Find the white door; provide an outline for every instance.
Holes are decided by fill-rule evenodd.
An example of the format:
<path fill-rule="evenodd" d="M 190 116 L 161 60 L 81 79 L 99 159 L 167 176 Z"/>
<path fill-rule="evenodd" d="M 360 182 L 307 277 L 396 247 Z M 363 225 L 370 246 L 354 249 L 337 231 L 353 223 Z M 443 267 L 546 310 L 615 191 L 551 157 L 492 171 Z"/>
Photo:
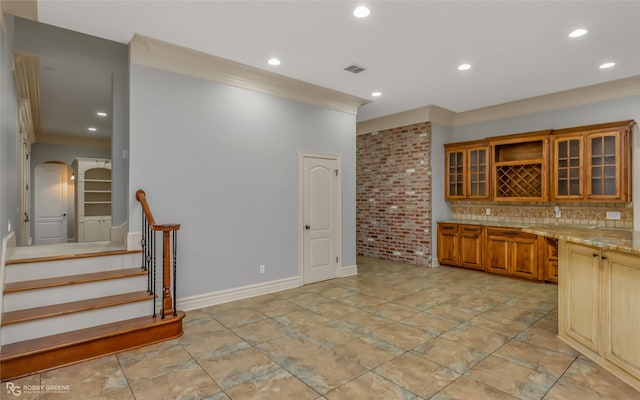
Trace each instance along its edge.
<path fill-rule="evenodd" d="M 30 209 L 30 191 L 31 187 L 30 178 L 30 145 L 27 140 L 26 135 L 24 135 L 23 138 L 21 159 L 21 205 L 20 218 L 22 222 L 21 231 L 20 245 L 25 246 L 30 244 L 30 236 L 31 238 L 30 227 L 31 212 Z"/>
<path fill-rule="evenodd" d="M 303 283 L 306 284 L 329 279 L 336 278 L 338 270 L 338 233 L 339 229 L 338 212 L 338 160 L 334 158 L 326 158 L 304 155 L 303 160 L 303 182 L 302 186 L 303 192 L 303 225 L 302 229 L 303 241 Z"/>
<path fill-rule="evenodd" d="M 34 188 L 35 202 L 34 206 L 35 216 L 35 244 L 44 244 L 63 243 L 67 241 L 67 223 L 66 219 L 67 207 L 67 166 L 63 164 L 44 163 L 37 166 L 34 173 Z"/>

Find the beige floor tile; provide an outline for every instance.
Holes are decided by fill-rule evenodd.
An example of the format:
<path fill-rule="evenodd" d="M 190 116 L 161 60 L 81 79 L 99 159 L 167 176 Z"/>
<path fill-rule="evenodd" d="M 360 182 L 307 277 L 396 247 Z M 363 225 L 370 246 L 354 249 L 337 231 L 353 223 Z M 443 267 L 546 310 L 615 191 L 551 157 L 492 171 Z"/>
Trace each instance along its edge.
<path fill-rule="evenodd" d="M 460 375 L 452 371 L 437 364 L 410 353 L 406 353 L 375 369 L 374 372 L 422 398 L 427 399 L 455 380 Z"/>
<path fill-rule="evenodd" d="M 378 297 L 373 296 L 365 294 L 357 294 L 357 295 L 342 297 L 338 301 L 354 306 L 359 307 L 376 306 L 386 301 Z"/>
<path fill-rule="evenodd" d="M 429 308 L 424 311 L 433 315 L 437 315 L 453 320 L 457 321 L 460 323 L 467 321 L 475 317 L 480 313 L 470 312 L 467 310 L 463 310 L 456 307 L 450 304 L 443 303 Z"/>
<path fill-rule="evenodd" d="M 492 355 L 487 358 L 467 372 L 465 376 L 491 386 L 511 395 L 521 399 L 541 399 L 557 379 L 546 374 L 500 358 Z"/>
<path fill-rule="evenodd" d="M 196 335 L 193 332 L 187 333 L 179 340 L 184 349 L 196 360 L 203 359 L 214 359 L 224 354 L 237 351 L 251 346 L 248 343 L 230 330 L 224 328 L 211 331 L 205 330 Z"/>
<path fill-rule="evenodd" d="M 361 334 L 366 334 L 389 324 L 393 323 L 393 320 L 376 316 L 363 310 L 359 310 L 355 312 L 346 314 L 336 319 L 335 320 L 340 322 L 352 329 Z"/>
<path fill-rule="evenodd" d="M 301 400 L 312 400 L 318 398 L 319 394 L 299 380 L 283 369 L 279 369 L 278 371 L 264 375 L 252 381 L 231 388 L 227 392 L 231 399 L 248 400 L 292 399 Z"/>
<path fill-rule="evenodd" d="M 324 296 L 333 299 L 337 299 L 358 294 L 358 292 L 352 288 L 345 287 L 341 286 L 328 286 L 320 293 Z"/>
<path fill-rule="evenodd" d="M 509 340 L 509 338 L 494 332 L 475 327 L 467 323 L 455 328 L 443 334 L 441 337 L 455 342 L 463 343 L 468 347 L 475 349 L 476 351 L 488 354 L 496 350 Z"/>
<path fill-rule="evenodd" d="M 288 335 L 257 345 L 256 349 L 267 356 L 275 362 L 282 366 L 286 366 L 290 362 L 300 361 L 304 357 L 310 357 L 332 350 L 322 344 L 301 335 L 297 336 Z"/>
<path fill-rule="evenodd" d="M 158 376 L 140 379 L 130 385 L 136 400 L 184 399 L 203 398 L 220 392 L 221 388 L 203 371 L 201 367 L 192 360 L 170 370 L 166 373 Z"/>
<path fill-rule="evenodd" d="M 459 341 L 452 341 L 440 337 L 428 341 L 413 350 L 412 353 L 446 367 L 460 374 L 464 373 L 486 357 L 489 353 L 479 351 L 472 347 L 468 347 Z"/>
<path fill-rule="evenodd" d="M 416 314 L 401 321 L 401 323 L 418 328 L 426 332 L 435 337 L 459 325 L 460 322 L 438 315 L 430 314 L 427 312 Z"/>
<path fill-rule="evenodd" d="M 420 400 L 414 394 L 372 372 L 369 372 L 326 394 L 325 397 L 330 400 L 354 400 L 358 399 L 375 400 Z"/>
<path fill-rule="evenodd" d="M 349 358 L 335 352 L 326 351 L 312 356 L 301 355 L 299 360 L 288 363 L 284 367 L 292 374 L 319 393 L 324 394 L 365 373 L 367 369 L 349 359 Z"/>
<path fill-rule="evenodd" d="M 566 354 L 542 348 L 521 342 L 517 341 L 511 341 L 500 348 L 493 354 L 496 356 L 546 374 L 557 379 L 562 375 L 573 362 L 575 358 Z"/>
<path fill-rule="evenodd" d="M 293 312 L 305 310 L 305 308 L 297 304 L 284 300 L 277 300 L 273 301 L 252 307 L 253 309 L 258 311 L 269 317 L 273 318 L 279 316 Z"/>
<path fill-rule="evenodd" d="M 546 327 L 530 327 L 517 336 L 516 336 L 514 340 L 520 341 L 540 347 L 559 352 L 575 357 L 579 354 L 577 351 L 560 340 L 557 336 L 557 332 L 553 331 L 549 331 Z"/>
<path fill-rule="evenodd" d="M 117 357 L 126 377 L 130 385 L 140 379 L 148 378 L 152 378 L 163 374 L 177 366 L 191 360 L 191 355 L 185 351 L 181 345 L 175 341 L 169 341 L 118 354 Z"/>
<path fill-rule="evenodd" d="M 431 398 L 431 400 L 517 400 L 517 398 L 507 394 L 491 386 L 489 386 L 475 380 L 462 376 Z"/>
<path fill-rule="evenodd" d="M 275 372 L 281 368 L 263 354 L 252 348 L 250 348 L 227 354 L 213 360 L 206 360 L 199 362 L 203 369 L 225 390 L 245 383 L 267 374 Z"/>
<path fill-rule="evenodd" d="M 428 331 L 418 328 L 400 323 L 394 323 L 380 328 L 372 332 L 371 336 L 385 341 L 395 346 L 406 350 L 410 350 L 429 340 L 433 337 Z"/>
<path fill-rule="evenodd" d="M 256 344 L 268 341 L 281 336 L 288 334 L 286 327 L 282 324 L 272 319 L 265 319 L 260 321 L 240 326 L 231 330 L 246 341 L 252 344 Z"/>
<path fill-rule="evenodd" d="M 374 315 L 393 320 L 397 321 L 408 318 L 418 313 L 418 311 L 412 308 L 405 307 L 397 304 L 391 303 L 383 303 L 378 305 L 365 307 L 364 310 Z"/>
<path fill-rule="evenodd" d="M 495 294 L 484 292 L 473 292 L 468 294 L 460 295 L 451 300 L 450 300 L 443 304 L 453 305 L 459 309 L 467 311 L 471 313 L 479 313 L 484 312 L 499 304 L 503 303 L 506 299 L 502 296 Z"/>
<path fill-rule="evenodd" d="M 358 308 L 338 301 L 332 301 L 324 303 L 307 306 L 308 309 L 320 314 L 328 318 L 333 319 L 338 319 L 350 313 L 358 312 L 362 311 Z"/>
<path fill-rule="evenodd" d="M 565 373 L 562 377 L 560 381 L 564 382 L 564 387 L 574 387 L 576 386 L 589 389 L 594 393 L 596 393 L 604 399 L 632 399 L 636 400 L 640 399 L 640 392 L 635 390 L 627 384 L 621 381 L 612 374 L 585 357 L 580 355 L 574 362 Z M 554 396 L 558 396 L 563 391 L 558 391 Z"/>
<path fill-rule="evenodd" d="M 253 309 L 245 308 L 237 308 L 239 309 L 232 310 L 215 315 L 214 318 L 222 324 L 229 328 L 235 328 L 244 325 L 262 320 L 267 318 L 267 316 Z"/>
<path fill-rule="evenodd" d="M 405 350 L 392 345 L 384 341 L 376 339 L 370 336 L 366 335 L 357 338 L 345 344 L 339 345 L 335 347 L 335 352 L 368 369 L 372 369 L 404 353 Z"/>
<path fill-rule="evenodd" d="M 319 343 L 328 348 L 348 342 L 360 336 L 359 334 L 345 325 L 337 321 L 330 321 L 314 325 L 299 331 L 300 334 L 317 343 Z"/>
<path fill-rule="evenodd" d="M 311 293 L 306 293 L 296 297 L 289 300 L 289 302 L 305 307 L 310 305 L 323 303 L 333 300 L 318 293 L 310 292 Z"/>
<path fill-rule="evenodd" d="M 276 317 L 274 319 L 287 327 L 294 328 L 298 330 L 303 330 L 314 325 L 320 324 L 329 321 L 330 319 L 307 309 L 293 312 Z"/>
<path fill-rule="evenodd" d="M 69 385 L 69 392 L 59 396 L 63 396 L 70 399 L 83 399 L 101 396 L 108 396 L 114 392 L 123 393 L 130 392 L 127 381 L 115 356 L 107 356 L 99 359 L 88 361 L 42 373 L 40 380 L 41 385 Z M 57 395 L 52 393 L 51 396 Z"/>

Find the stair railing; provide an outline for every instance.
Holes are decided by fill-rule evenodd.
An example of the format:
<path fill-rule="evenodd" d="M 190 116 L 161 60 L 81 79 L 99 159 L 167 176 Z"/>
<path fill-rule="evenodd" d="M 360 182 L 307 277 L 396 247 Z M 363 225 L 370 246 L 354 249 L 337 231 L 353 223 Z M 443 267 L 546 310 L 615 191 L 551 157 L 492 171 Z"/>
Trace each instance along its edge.
<path fill-rule="evenodd" d="M 140 203 L 143 209 L 142 216 L 142 234 L 141 243 L 143 251 L 142 254 L 142 269 L 148 272 L 147 285 L 148 292 L 153 295 L 153 317 L 156 318 L 156 281 L 157 277 L 156 260 L 156 252 L 157 248 L 156 237 L 158 232 L 162 232 L 162 237 L 163 247 L 162 252 L 163 256 L 162 261 L 162 283 L 161 318 L 165 319 L 166 315 L 177 316 L 176 301 L 176 281 L 177 259 L 177 232 L 180 228 L 180 224 L 166 224 L 162 225 L 156 224 L 146 199 L 146 193 L 142 190 L 136 191 L 136 198 Z"/>

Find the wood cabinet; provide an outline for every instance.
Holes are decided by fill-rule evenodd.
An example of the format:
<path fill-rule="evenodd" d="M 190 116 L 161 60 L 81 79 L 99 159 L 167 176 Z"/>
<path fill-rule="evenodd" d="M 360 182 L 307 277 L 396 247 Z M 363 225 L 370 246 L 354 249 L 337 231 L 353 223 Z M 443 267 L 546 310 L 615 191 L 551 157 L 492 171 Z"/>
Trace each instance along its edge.
<path fill-rule="evenodd" d="M 640 340 L 638 334 L 640 330 L 640 296 L 637 291 L 640 286 L 640 257 L 613 251 L 605 251 L 592 247 L 561 240 L 559 244 L 559 336 L 578 350 L 640 391 Z"/>
<path fill-rule="evenodd" d="M 492 200 L 497 201 L 548 201 L 548 182 L 547 173 L 549 130 L 530 133 L 506 136 L 489 139 L 491 144 L 493 169 L 492 176 Z"/>
<path fill-rule="evenodd" d="M 554 131 L 552 137 L 551 190 L 552 200 L 576 200 L 617 201 L 626 202 L 631 200 L 631 129 L 634 124 L 633 120 L 620 122 L 579 127 Z"/>
<path fill-rule="evenodd" d="M 489 146 L 484 142 L 466 142 L 463 144 L 445 144 L 445 197 L 447 200 L 470 199 L 489 199 Z"/>
<path fill-rule="evenodd" d="M 542 273 L 545 281 L 558 282 L 558 240 L 553 238 L 543 237 L 539 237 L 539 241 Z"/>
<path fill-rule="evenodd" d="M 496 273 L 531 279 L 539 279 L 538 252 L 538 239 L 536 235 L 523 232 L 519 229 L 511 228 L 498 228 L 486 227 L 486 234 L 485 259 L 484 263 L 486 271 Z"/>
<path fill-rule="evenodd" d="M 78 242 L 103 241 L 110 240 L 111 222 L 111 160 L 90 158 L 75 158 L 73 166 L 77 178 L 75 187 L 76 209 L 76 234 Z"/>
<path fill-rule="evenodd" d="M 475 225 L 464 225 L 452 223 L 438 223 L 438 261 L 442 264 L 477 269 L 483 269 L 482 260 L 482 227 Z"/>

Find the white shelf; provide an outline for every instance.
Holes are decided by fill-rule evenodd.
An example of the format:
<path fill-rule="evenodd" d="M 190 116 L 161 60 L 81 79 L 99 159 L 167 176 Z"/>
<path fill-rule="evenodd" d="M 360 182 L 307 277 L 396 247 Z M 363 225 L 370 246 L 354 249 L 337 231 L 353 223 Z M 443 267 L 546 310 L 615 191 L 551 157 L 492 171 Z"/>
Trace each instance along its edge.
<path fill-rule="evenodd" d="M 84 182 L 97 182 L 110 183 L 113 181 L 111 180 L 92 179 L 84 179 Z"/>
<path fill-rule="evenodd" d="M 90 204 L 111 204 L 111 201 L 84 201 L 85 205 Z"/>

